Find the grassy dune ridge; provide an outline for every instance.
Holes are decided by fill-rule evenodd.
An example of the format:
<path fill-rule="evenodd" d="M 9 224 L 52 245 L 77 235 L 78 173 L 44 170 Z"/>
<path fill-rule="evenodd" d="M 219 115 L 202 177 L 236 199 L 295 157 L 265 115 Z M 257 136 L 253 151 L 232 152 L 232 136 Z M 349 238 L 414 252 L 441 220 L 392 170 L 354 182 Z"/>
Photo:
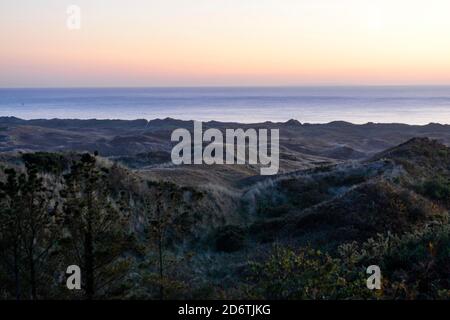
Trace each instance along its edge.
<path fill-rule="evenodd" d="M 2 229 L 0 240 L 0 282 L 6 284 L 0 290 L 2 299 L 35 299 L 52 298 L 75 299 L 197 299 L 446 299 L 450 298 L 450 249 L 448 212 L 450 201 L 450 127 L 441 125 L 411 126 L 396 124 L 376 124 L 356 125 L 340 122 L 318 125 L 301 124 L 295 121 L 246 125 L 250 127 L 280 128 L 281 172 L 277 176 L 260 177 L 257 168 L 244 165 L 200 166 L 171 166 L 167 155 L 170 150 L 170 132 L 177 126 L 191 128 L 192 123 L 170 119 L 149 121 L 39 120 L 26 121 L 14 118 L 1 118 L 0 161 L 0 218 Z M 79 291 L 68 291 L 65 286 L 65 269 L 70 264 L 80 264 L 83 276 L 83 288 Z M 366 267 L 373 264 L 380 265 L 383 277 L 382 291 L 370 291 L 365 287 Z M 205 127 L 232 128 L 241 124 L 205 123 Z"/>

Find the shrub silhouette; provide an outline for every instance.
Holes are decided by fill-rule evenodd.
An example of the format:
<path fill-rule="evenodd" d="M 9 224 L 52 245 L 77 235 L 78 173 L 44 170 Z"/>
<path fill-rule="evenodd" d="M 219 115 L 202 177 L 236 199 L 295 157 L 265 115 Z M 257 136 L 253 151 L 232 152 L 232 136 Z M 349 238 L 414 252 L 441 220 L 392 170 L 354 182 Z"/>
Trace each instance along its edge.
<path fill-rule="evenodd" d="M 223 252 L 233 252 L 241 250 L 244 246 L 245 238 L 245 233 L 243 229 L 239 227 L 235 226 L 226 226 L 219 229 L 217 233 L 216 242 L 216 250 Z"/>

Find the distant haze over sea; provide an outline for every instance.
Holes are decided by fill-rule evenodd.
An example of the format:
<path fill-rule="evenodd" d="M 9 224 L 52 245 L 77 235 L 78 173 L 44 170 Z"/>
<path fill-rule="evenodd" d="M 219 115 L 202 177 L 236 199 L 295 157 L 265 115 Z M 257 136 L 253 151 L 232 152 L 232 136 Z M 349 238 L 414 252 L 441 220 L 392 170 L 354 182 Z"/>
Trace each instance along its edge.
<path fill-rule="evenodd" d="M 431 122 L 446 124 L 450 124 L 450 86 L 378 86 L 366 87 L 348 86 L 346 87 L 256 87 L 134 88 L 8 89 L 0 89 L 0 116 L 13 116 L 25 119 L 47 118 L 108 119 L 152 119 L 169 117 L 186 120 L 209 120 L 243 122 L 285 121 L 291 119 L 296 119 L 303 123 L 324 123 L 341 120 L 359 124 L 368 122 L 387 123 L 427 124 Z"/>

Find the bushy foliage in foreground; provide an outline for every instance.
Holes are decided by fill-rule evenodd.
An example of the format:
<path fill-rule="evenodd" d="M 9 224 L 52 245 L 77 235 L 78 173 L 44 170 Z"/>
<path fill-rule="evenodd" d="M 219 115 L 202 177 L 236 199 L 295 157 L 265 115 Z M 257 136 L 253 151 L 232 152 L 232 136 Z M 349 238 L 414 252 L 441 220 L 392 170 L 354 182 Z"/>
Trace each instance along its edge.
<path fill-rule="evenodd" d="M 406 234 L 400 237 L 390 234 L 377 236 L 361 244 L 354 242 L 341 245 L 334 256 L 309 247 L 296 250 L 278 246 L 274 247 L 268 258 L 262 261 L 251 263 L 251 275 L 249 279 L 250 291 L 253 298 L 276 299 L 450 299 L 450 226 L 447 224 L 429 227 L 425 230 Z M 366 268 L 371 265 L 377 265 L 381 268 L 382 276 L 382 289 L 378 291 L 369 291 L 366 286 Z"/>
<path fill-rule="evenodd" d="M 252 269 L 249 282 L 252 283 L 250 291 L 255 298 L 274 299 L 329 299 L 352 298 L 359 298 L 367 296 L 369 292 L 364 289 L 363 277 L 358 277 L 358 273 L 352 268 L 345 266 L 340 259 L 332 257 L 328 254 L 309 247 L 297 250 L 276 246 L 271 254 L 266 261 L 258 263 L 250 263 Z"/>
<path fill-rule="evenodd" d="M 189 288 L 184 276 L 186 263 L 183 256 L 171 258 L 168 248 L 176 241 L 183 238 L 178 234 L 187 231 L 193 222 L 187 212 L 192 211 L 187 202 L 200 200 L 203 194 L 165 182 L 134 181 L 127 171 L 114 165 L 106 166 L 103 160 L 95 154 L 72 155 L 70 160 L 58 154 L 38 153 L 23 155 L 24 167 L 6 168 L 0 183 L 0 299 L 72 299 L 153 298 L 178 297 L 186 292 L 181 288 Z M 81 290 L 68 290 L 66 286 L 66 268 L 72 264 L 81 268 Z"/>

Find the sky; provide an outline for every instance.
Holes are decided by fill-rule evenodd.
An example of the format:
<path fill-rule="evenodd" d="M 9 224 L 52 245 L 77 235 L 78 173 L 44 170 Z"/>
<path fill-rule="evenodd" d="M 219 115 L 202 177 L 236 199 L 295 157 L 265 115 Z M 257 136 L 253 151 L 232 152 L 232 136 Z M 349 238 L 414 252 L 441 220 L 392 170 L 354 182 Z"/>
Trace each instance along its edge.
<path fill-rule="evenodd" d="M 450 84 L 450 1 L 445 0 L 159 0 L 1 0 L 0 5 L 0 87 L 77 87 L 100 86 L 173 86 L 326 85 Z M 73 31 L 67 27 L 67 8 L 70 4 L 81 8 L 81 28 Z"/>

